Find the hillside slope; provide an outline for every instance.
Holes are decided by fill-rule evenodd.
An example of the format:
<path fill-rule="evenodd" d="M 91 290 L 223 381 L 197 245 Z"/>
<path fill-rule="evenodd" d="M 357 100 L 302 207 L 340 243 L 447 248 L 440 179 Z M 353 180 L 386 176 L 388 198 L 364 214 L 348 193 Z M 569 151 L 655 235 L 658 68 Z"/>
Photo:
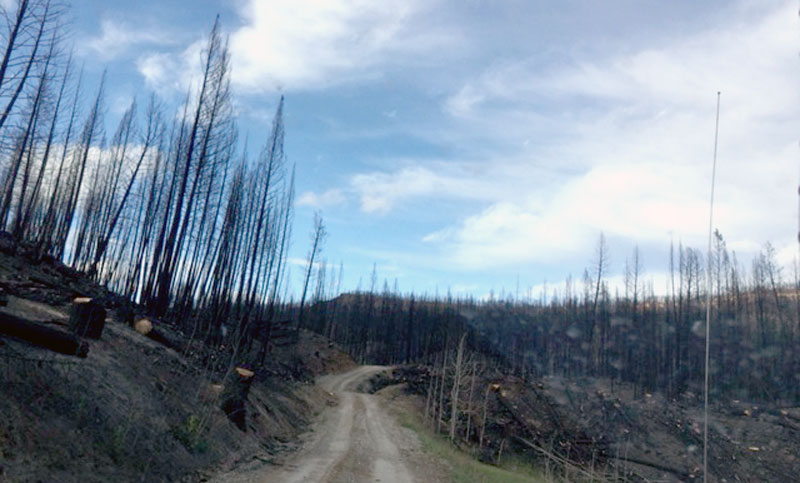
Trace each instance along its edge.
<path fill-rule="evenodd" d="M 308 382 L 322 372 L 341 370 L 355 365 L 352 360 L 318 336 L 302 332 L 299 344 L 276 349 L 266 367 L 256 370 L 256 380 L 249 391 L 245 432 L 233 425 L 220 408 L 219 398 L 226 380 L 220 374 L 205 372 L 199 362 L 143 336 L 121 322 L 114 311 L 110 311 L 101 340 L 91 340 L 86 359 L 58 354 L 0 334 L 0 385 L 4 394 L 0 399 L 0 481 L 197 481 L 204 474 L 257 458 L 264 460 L 292 445 L 297 436 L 329 400 L 329 394 Z M 33 266 L 23 258 L 0 254 L 0 287 L 13 294 L 1 311 L 64 331 L 70 306 L 60 304 L 78 293 L 102 296 L 103 291 L 77 274 L 63 275 L 63 266 L 45 263 Z"/>

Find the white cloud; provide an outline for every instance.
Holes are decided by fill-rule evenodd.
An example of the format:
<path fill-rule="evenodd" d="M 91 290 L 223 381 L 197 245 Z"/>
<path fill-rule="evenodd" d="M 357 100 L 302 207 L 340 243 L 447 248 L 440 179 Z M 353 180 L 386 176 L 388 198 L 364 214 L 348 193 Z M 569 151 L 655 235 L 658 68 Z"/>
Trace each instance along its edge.
<path fill-rule="evenodd" d="M 322 2 L 313 0 L 248 0 L 240 7 L 240 15 L 246 24 L 231 34 L 231 47 L 234 66 L 234 81 L 245 89 L 257 91 L 279 88 L 298 89 L 326 86 L 354 79 L 376 76 L 377 68 L 386 65 L 389 60 L 396 64 L 404 59 L 410 62 L 420 62 L 424 54 L 430 53 L 453 40 L 447 33 L 434 30 L 422 30 L 417 27 L 424 23 L 423 13 L 432 6 L 430 2 L 392 0 L 381 2 L 365 0 L 330 0 Z"/>
<path fill-rule="evenodd" d="M 237 9 L 243 25 L 230 32 L 231 74 L 237 92 L 257 93 L 276 90 L 318 89 L 349 82 L 381 79 L 387 70 L 420 65 L 436 65 L 437 59 L 449 48 L 460 42 L 458 35 L 430 22 L 425 16 L 438 2 L 395 0 L 377 3 L 366 0 L 332 0 L 321 2 L 314 0 L 242 0 Z M 206 43 L 195 42 L 182 52 L 151 51 L 140 55 L 136 65 L 150 85 L 161 90 L 173 89 L 176 84 L 184 88 L 196 70 L 197 55 Z M 151 43 L 174 44 L 169 37 L 162 38 L 159 32 L 132 29 L 123 24 L 105 20 L 101 28 L 101 35 L 88 41 L 89 49 L 110 57 L 131 46 Z"/>
<path fill-rule="evenodd" d="M 748 99 L 747 106 L 765 114 L 786 107 L 786 99 L 779 95 L 794 78 L 776 73 L 791 74 L 798 69 L 786 56 L 796 54 L 796 8 L 789 2 L 771 2 L 773 8 L 738 9 L 739 18 L 726 17 L 724 25 L 713 25 L 706 31 L 687 37 L 674 38 L 658 47 L 651 47 L 635 52 L 598 59 L 562 59 L 555 67 L 543 68 L 536 57 L 494 63 L 476 79 L 467 83 L 449 98 L 446 105 L 451 113 L 473 113 L 476 108 L 501 101 L 532 103 L 546 98 L 552 101 L 579 100 L 584 106 L 606 101 L 653 109 L 683 107 L 693 108 L 707 103 L 709 94 L 721 88 L 729 98 L 751 97 L 756 91 L 762 95 L 759 99 Z"/>
<path fill-rule="evenodd" d="M 485 95 L 477 90 L 470 84 L 464 86 L 454 95 L 448 98 L 446 102 L 446 109 L 451 115 L 459 117 L 465 117 L 473 113 L 474 108 L 486 99 Z"/>
<path fill-rule="evenodd" d="M 137 60 L 137 67 L 139 71 L 143 76 L 148 84 L 152 86 L 169 84 L 173 83 L 172 76 L 177 69 L 177 60 L 174 56 L 163 53 L 155 53 L 144 56 Z"/>
<path fill-rule="evenodd" d="M 478 269 L 522 263 L 548 263 L 566 260 L 591 253 L 599 232 L 641 243 L 666 243 L 672 233 L 687 242 L 702 245 L 707 230 L 708 188 L 689 168 L 680 166 L 666 170 L 656 164 L 618 164 L 597 167 L 561 185 L 555 194 L 543 201 L 537 198 L 497 201 L 479 213 L 469 216 L 458 223 L 425 236 L 423 241 L 441 246 L 450 263 L 463 267 Z M 739 234 L 751 232 L 761 213 L 753 207 L 738 204 L 736 199 L 718 200 L 715 226 L 728 228 Z"/>
<path fill-rule="evenodd" d="M 352 177 L 350 184 L 352 190 L 359 197 L 361 210 L 366 213 L 386 214 L 399 203 L 410 199 L 425 198 L 442 199 L 446 198 L 465 199 L 490 199 L 495 188 L 476 177 L 474 172 L 469 172 L 467 166 L 455 163 L 448 165 L 436 162 L 429 162 L 427 166 L 412 165 L 392 173 L 376 172 L 358 174 Z"/>
<path fill-rule="evenodd" d="M 278 89 L 290 90 L 322 88 L 343 83 L 381 78 L 385 70 L 402 66 L 434 63 L 437 54 L 458 41 L 453 33 L 429 25 L 424 16 L 435 4 L 418 0 L 393 0 L 377 3 L 366 0 L 243 0 L 237 9 L 243 25 L 230 32 L 229 41 L 232 66 L 231 75 L 238 92 L 260 92 Z M 186 69 L 195 70 L 198 45 L 194 44 L 182 53 L 149 52 L 141 56 L 136 64 L 148 83 L 156 87 L 162 82 L 185 84 Z M 160 38 L 153 32 L 131 30 L 122 24 L 104 20 L 101 35 L 88 43 L 94 51 L 116 52 L 132 44 L 152 42 Z"/>
<path fill-rule="evenodd" d="M 175 43 L 173 36 L 167 31 L 148 28 L 135 28 L 125 23 L 106 18 L 101 21 L 101 30 L 98 36 L 90 38 L 83 44 L 83 48 L 88 52 L 105 60 L 113 59 L 131 48 L 144 45 L 170 45 Z"/>
<path fill-rule="evenodd" d="M 797 107 L 800 96 L 795 84 L 800 72 L 796 57 L 796 11 L 788 2 L 774 9 L 730 19 L 699 34 L 674 39 L 656 48 L 590 60 L 578 59 L 544 70 L 527 60 L 497 64 L 456 91 L 442 106 L 452 117 L 455 126 L 445 133 L 449 141 L 486 150 L 485 170 L 493 176 L 463 178 L 456 173 L 429 169 L 422 163 L 393 172 L 355 176 L 364 211 L 387 212 L 401 200 L 442 197 L 476 199 L 488 202 L 484 209 L 425 237 L 426 242 L 437 244 L 450 263 L 476 268 L 565 259 L 590 253 L 598 231 L 636 243 L 668 241 L 670 234 L 690 245 L 703 246 L 706 235 L 716 90 L 723 90 L 715 223 L 730 245 L 753 253 L 768 239 L 794 241 L 796 211 Z"/>
<path fill-rule="evenodd" d="M 343 204 L 346 202 L 346 198 L 341 189 L 330 189 L 320 194 L 308 191 L 300 195 L 297 200 L 297 206 L 308 206 L 316 209 L 320 209 Z"/>
<path fill-rule="evenodd" d="M 581 240 L 585 238 L 583 231 L 579 225 L 565 223 L 555 218 L 553 213 L 532 211 L 529 207 L 507 202 L 499 202 L 490 206 L 478 214 L 468 217 L 459 225 L 426 235 L 423 241 L 442 244 L 448 246 L 446 264 L 456 263 L 459 267 L 469 269 L 482 269 L 519 263 L 552 261 L 558 259 L 582 246 Z"/>
<path fill-rule="evenodd" d="M 194 42 L 181 52 L 153 52 L 141 55 L 136 61 L 137 70 L 144 78 L 147 85 L 163 95 L 176 92 L 185 92 L 194 80 L 201 79 L 201 53 L 207 42 L 204 38 Z"/>

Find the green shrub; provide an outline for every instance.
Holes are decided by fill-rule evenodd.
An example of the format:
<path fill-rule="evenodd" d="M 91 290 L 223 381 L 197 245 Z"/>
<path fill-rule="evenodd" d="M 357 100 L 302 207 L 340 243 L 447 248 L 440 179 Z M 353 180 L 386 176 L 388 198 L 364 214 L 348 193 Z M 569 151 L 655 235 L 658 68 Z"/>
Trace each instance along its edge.
<path fill-rule="evenodd" d="M 185 446 L 187 450 L 193 453 L 205 453 L 208 448 L 207 442 L 201 438 L 204 432 L 203 424 L 200 418 L 193 414 L 188 416 L 183 423 L 174 427 L 172 431 L 174 437 L 180 441 Z"/>

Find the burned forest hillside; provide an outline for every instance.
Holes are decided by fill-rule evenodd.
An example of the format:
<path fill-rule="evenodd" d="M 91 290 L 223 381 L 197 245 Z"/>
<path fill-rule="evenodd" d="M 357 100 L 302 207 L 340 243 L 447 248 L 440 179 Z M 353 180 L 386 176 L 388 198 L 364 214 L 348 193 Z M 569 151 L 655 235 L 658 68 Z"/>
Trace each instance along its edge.
<path fill-rule="evenodd" d="M 24 0 L 1 5 L 7 26 L 0 58 L 0 315 L 0 481 L 195 481 L 207 474 L 253 458 L 269 461 L 274 453 L 294 446 L 297 436 L 332 399 L 311 384 L 317 375 L 350 367 L 353 360 L 323 339 L 299 330 L 286 319 L 286 269 L 293 217 L 294 173 L 284 154 L 283 97 L 277 100 L 272 124 L 255 154 L 241 148 L 231 94 L 229 45 L 218 18 L 202 43 L 199 67 L 201 82 L 187 86 L 186 101 L 174 106 L 153 93 L 145 103 L 130 98 L 112 131 L 107 130 L 109 73 L 90 80 L 68 43 L 69 7 L 59 0 Z"/>
<path fill-rule="evenodd" d="M 83 274 L 55 261 L 31 261 L 30 254 L 0 252 L 0 288 L 4 296 L 0 314 L 0 382 L 4 394 L 0 401 L 0 475 L 4 481 L 194 481 L 256 459 L 266 461 L 295 446 L 298 435 L 312 423 L 314 415 L 333 402 L 327 392 L 309 384 L 317 375 L 354 367 L 353 361 L 323 338 L 301 331 L 296 344 L 273 348 L 268 362 L 257 367 L 232 365 L 224 350 L 205 352 L 203 341 L 194 341 L 175 324 L 152 318 L 138 318 L 135 324 L 125 319 L 129 310 L 121 297 L 115 296 Z M 75 334 L 71 325 L 76 294 L 101 302 L 108 309 L 98 338 Z M 79 353 L 53 350 L 53 340 L 74 340 L 85 349 Z M 19 332 L 15 320 L 36 331 Z"/>
<path fill-rule="evenodd" d="M 612 294 L 602 271 L 587 272 L 580 287 L 570 280 L 548 300 L 438 298 L 391 293 L 358 292 L 312 303 L 303 325 L 336 341 L 362 363 L 402 364 L 390 374 L 376 376 L 366 388 L 373 391 L 399 383 L 418 398 L 418 410 L 433 429 L 485 461 L 498 462 L 504 453 L 519 454 L 572 478 L 633 478 L 683 480 L 702 476 L 704 316 L 706 311 L 702 255 L 692 248 L 678 247 L 668 295 L 654 295 L 653 282 L 643 282 L 633 264 L 627 272 L 625 291 Z M 788 482 L 800 463 L 794 442 L 800 433 L 797 348 L 800 284 L 784 279 L 769 245 L 753 263 L 750 273 L 743 269 L 718 235 L 712 261 L 711 360 L 710 470 L 715 478 Z"/>
<path fill-rule="evenodd" d="M 796 212 L 794 99 L 797 93 L 793 60 L 797 9 L 783 0 L 756 9 L 748 0 L 710 7 L 702 2 L 660 2 L 647 8 L 622 0 L 603 5 L 469 2 L 327 2 L 288 0 L 136 1 L 0 0 L 0 481 L 247 481 L 255 475 L 373 481 L 443 474 L 475 464 L 504 481 L 513 475 L 555 481 L 795 481 L 800 473 L 800 262 L 793 234 Z M 731 85 L 729 115 L 718 82 Z"/>
<path fill-rule="evenodd" d="M 670 288 L 668 295 L 655 295 L 653 283 L 637 272 L 640 268 L 632 263 L 626 271 L 624 290 L 612 293 L 602 269 L 586 273 L 580 282 L 568 278 L 564 287 L 553 287 L 549 300 L 446 298 L 392 293 L 356 292 L 312 304 L 303 325 L 338 342 L 363 363 L 429 363 L 443 351 L 455 348 L 460 337 L 466 333 L 468 349 L 484 357 L 506 373 L 528 379 L 551 375 L 572 378 L 595 377 L 627 383 L 636 389 L 636 394 L 659 392 L 671 397 L 702 392 L 706 305 L 704 258 L 698 250 L 681 246 L 669 261 L 674 268 L 667 281 Z M 750 271 L 743 269 L 718 234 L 716 248 L 712 254 L 711 332 L 716 336 L 710 341 L 712 391 L 716 397 L 774 404 L 800 404 L 800 350 L 800 280 L 785 280 L 769 244 L 754 261 Z"/>

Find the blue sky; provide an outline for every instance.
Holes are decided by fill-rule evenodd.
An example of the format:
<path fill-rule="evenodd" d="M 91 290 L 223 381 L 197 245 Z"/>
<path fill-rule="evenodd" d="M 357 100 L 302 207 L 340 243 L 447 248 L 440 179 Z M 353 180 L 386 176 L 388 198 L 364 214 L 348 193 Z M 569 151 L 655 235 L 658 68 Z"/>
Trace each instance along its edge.
<path fill-rule="evenodd" d="M 344 267 L 343 289 L 353 289 L 376 265 L 379 279 L 397 280 L 401 291 L 469 293 L 481 297 L 491 291 L 540 290 L 543 282 L 558 286 L 569 273 L 577 278 L 592 261 L 599 233 L 603 230 L 610 244 L 610 279 L 619 279 L 634 246 L 639 246 L 645 269 L 659 292 L 663 285 L 670 239 L 699 248 L 705 247 L 716 91 L 722 91 L 716 226 L 743 261 L 771 240 L 784 264 L 791 264 L 797 252 L 798 117 L 798 23 L 796 2 L 771 0 L 717 1 L 489 1 L 244 0 L 140 1 L 86 0 L 73 2 L 72 40 L 90 78 L 109 69 L 108 120 L 120 115 L 134 94 L 142 98 L 152 91 L 168 102 L 179 102 L 199 65 L 199 48 L 217 13 L 230 37 L 239 127 L 255 147 L 265 140 L 278 96 L 286 95 L 286 153 L 297 168 L 297 205 L 292 256 L 297 263 L 292 275 L 297 282 L 314 210 L 321 210 L 330 233 L 322 256 Z"/>

